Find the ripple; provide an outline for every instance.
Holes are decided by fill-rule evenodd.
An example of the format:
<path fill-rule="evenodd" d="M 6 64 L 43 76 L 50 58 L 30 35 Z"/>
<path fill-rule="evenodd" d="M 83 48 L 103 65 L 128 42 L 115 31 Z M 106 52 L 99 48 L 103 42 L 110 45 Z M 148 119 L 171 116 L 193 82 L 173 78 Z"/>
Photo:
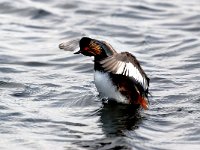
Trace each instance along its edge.
<path fill-rule="evenodd" d="M 0 81 L 0 87 L 5 88 L 13 88 L 20 87 L 18 88 L 23 87 L 24 87 L 24 85 L 20 83 L 13 82 L 9 81 L 12 79 L 3 79 L 7 81 Z"/>
<path fill-rule="evenodd" d="M 76 13 L 84 15 L 88 15 L 99 14 L 99 11 L 98 13 L 95 9 L 95 11 L 89 10 L 78 10 L 74 12 L 76 12 Z"/>
<path fill-rule="evenodd" d="M 5 73 L 18 73 L 23 72 L 25 71 L 20 71 L 16 69 L 12 68 L 4 67 L 0 67 L 0 72 Z"/>
<path fill-rule="evenodd" d="M 37 87 L 29 86 L 24 86 L 24 88 L 19 91 L 15 91 L 15 92 L 11 94 L 11 96 L 16 97 L 21 97 L 26 98 L 24 97 L 29 97 L 37 93 L 39 93 L 37 92 L 41 90 Z"/>
<path fill-rule="evenodd" d="M 134 9 L 138 9 L 138 11 L 142 11 L 153 12 L 157 12 L 155 13 L 160 12 L 161 12 L 165 11 L 156 7 L 153 7 L 149 5 L 138 5 L 134 6 L 136 5 L 130 6 L 128 4 L 128 7 L 130 7 Z"/>
<path fill-rule="evenodd" d="M 53 15 L 52 14 L 52 13 L 48 11 L 41 9 L 36 10 L 33 14 L 33 12 L 30 13 L 35 15 L 31 17 L 33 18 L 31 19 L 41 19 L 45 17 Z"/>
<path fill-rule="evenodd" d="M 41 62 L 37 62 L 31 61 L 33 62 L 25 62 L 27 63 L 23 62 L 23 65 L 27 66 L 36 67 L 50 66 L 50 64 L 48 63 Z"/>
<path fill-rule="evenodd" d="M 0 115 L 1 121 L 9 121 L 15 119 L 17 117 L 22 116 L 22 114 L 18 112 L 14 112 L 10 113 L 1 113 Z"/>
<path fill-rule="evenodd" d="M 86 64 L 79 65 L 75 67 L 74 68 L 75 71 L 77 71 L 81 73 L 89 73 L 93 72 L 93 65 L 90 63 L 84 63 Z"/>

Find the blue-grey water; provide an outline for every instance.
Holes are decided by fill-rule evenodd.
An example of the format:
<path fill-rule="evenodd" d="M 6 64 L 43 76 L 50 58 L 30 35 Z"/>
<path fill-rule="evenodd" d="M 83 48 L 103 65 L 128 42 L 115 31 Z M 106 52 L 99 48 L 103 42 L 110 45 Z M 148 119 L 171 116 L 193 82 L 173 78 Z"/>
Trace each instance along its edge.
<path fill-rule="evenodd" d="M 167 1 L 161 0 L 117 0 L 113 1 L 105 0 L 97 0 L 93 1 L 85 0 L 42 0 L 0 0 L 0 150 L 18 149 L 23 150 L 101 150 L 118 149 L 159 150 L 200 150 L 200 21 L 200 0 L 176 0 Z M 128 51 L 134 54 L 138 59 L 151 80 L 150 85 L 150 103 L 149 110 L 136 112 L 127 106 L 121 105 L 103 105 L 94 86 L 93 77 L 93 65 L 92 58 L 79 55 L 75 55 L 71 52 L 61 51 L 58 47 L 59 43 L 82 37 L 82 35 L 108 41 L 118 51 Z"/>

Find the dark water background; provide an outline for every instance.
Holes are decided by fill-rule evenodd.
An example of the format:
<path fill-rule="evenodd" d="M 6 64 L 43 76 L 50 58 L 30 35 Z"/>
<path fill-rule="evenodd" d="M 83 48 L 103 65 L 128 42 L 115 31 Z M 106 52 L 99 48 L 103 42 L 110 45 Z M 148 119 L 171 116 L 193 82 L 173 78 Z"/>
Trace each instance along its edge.
<path fill-rule="evenodd" d="M 179 0 L 164 1 L 158 0 L 117 0 L 113 1 L 105 0 L 97 0 L 93 1 L 85 0 L 42 0 L 0 0 L 0 149 L 41 150 L 47 149 L 66 150 L 98 149 L 103 150 L 109 149 L 180 150 L 191 150 L 200 149 L 200 32 L 200 0 L 191 0 L 187 1 Z M 108 41 L 119 51 L 130 51 L 138 58 L 151 80 L 150 87 L 151 94 L 149 110 L 145 111 L 135 112 L 125 105 L 107 105 L 103 106 L 94 85 L 93 78 L 93 65 L 92 58 L 72 54 L 58 49 L 58 44 L 85 35 L 95 38 Z"/>

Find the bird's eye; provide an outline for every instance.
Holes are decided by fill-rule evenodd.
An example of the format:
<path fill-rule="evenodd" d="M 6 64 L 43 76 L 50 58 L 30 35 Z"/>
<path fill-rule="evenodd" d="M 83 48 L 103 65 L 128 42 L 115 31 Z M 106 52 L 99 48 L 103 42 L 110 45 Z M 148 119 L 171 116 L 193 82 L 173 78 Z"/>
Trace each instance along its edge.
<path fill-rule="evenodd" d="M 90 49 L 87 47 L 85 47 L 84 50 L 87 51 Z"/>

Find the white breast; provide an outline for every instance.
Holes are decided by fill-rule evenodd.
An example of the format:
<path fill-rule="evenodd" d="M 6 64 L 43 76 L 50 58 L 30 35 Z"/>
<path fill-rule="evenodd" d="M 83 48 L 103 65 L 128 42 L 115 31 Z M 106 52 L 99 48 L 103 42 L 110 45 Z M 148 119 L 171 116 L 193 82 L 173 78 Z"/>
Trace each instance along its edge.
<path fill-rule="evenodd" d="M 127 103 L 128 102 L 125 96 L 124 96 L 119 92 L 117 90 L 116 86 L 114 86 L 108 74 L 108 73 L 101 72 L 99 71 L 95 71 L 94 76 L 94 81 L 97 89 L 100 94 L 101 97 L 104 98 L 110 98 L 114 99 L 119 102 L 123 103 Z"/>

